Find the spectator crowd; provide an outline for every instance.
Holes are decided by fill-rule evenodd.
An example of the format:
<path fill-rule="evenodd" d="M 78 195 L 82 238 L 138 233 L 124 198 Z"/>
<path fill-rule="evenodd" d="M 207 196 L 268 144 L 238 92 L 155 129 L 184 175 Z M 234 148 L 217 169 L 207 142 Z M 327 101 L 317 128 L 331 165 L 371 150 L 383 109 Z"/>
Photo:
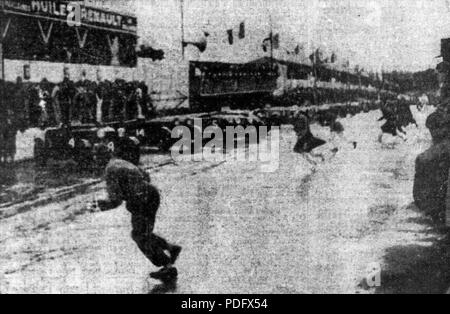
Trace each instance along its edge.
<path fill-rule="evenodd" d="M 59 84 L 54 84 L 45 79 L 38 83 L 24 83 L 21 78 L 17 78 L 16 82 L 0 82 L 0 163 L 13 162 L 15 153 L 16 135 L 19 130 L 23 132 L 29 128 L 44 128 L 74 125 L 89 124 L 99 125 L 114 122 L 122 122 L 137 119 L 147 119 L 154 115 L 148 88 L 144 82 L 130 82 L 120 79 L 112 81 L 98 79 L 94 81 L 86 80 L 84 72 L 83 79 L 73 82 L 67 74 Z"/>

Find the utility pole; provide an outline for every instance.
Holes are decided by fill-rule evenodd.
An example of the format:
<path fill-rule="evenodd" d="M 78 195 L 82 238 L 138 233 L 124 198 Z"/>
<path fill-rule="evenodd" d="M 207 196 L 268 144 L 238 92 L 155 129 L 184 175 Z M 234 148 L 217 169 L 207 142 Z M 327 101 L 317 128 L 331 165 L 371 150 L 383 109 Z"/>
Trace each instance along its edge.
<path fill-rule="evenodd" d="M 180 0 L 181 21 L 181 40 L 182 56 L 183 61 L 185 57 L 185 43 L 184 24 L 184 0 Z"/>
<path fill-rule="evenodd" d="M 0 76 L 1 74 L 0 79 L 2 81 L 6 80 L 5 79 L 5 72 L 4 68 L 5 66 L 4 62 L 3 45 L 3 38 L 4 37 L 0 36 Z"/>
<path fill-rule="evenodd" d="M 3 107 L 4 89 L 5 83 L 4 85 L 5 77 L 5 71 L 4 67 L 5 67 L 3 50 L 4 34 L 3 30 L 1 26 L 1 22 L 4 18 L 4 2 L 5 1 L 1 0 L 0 13 L 0 109 L 4 108 Z"/>
<path fill-rule="evenodd" d="M 5 68 L 4 57 L 3 49 L 4 37 L 4 31 L 2 26 L 1 28 L 1 20 L 4 20 L 5 16 L 4 15 L 4 4 L 5 4 L 3 0 L 0 0 L 1 1 L 0 14 L 0 80 L 4 81 L 5 79 L 5 71 L 4 66 Z"/>
<path fill-rule="evenodd" d="M 273 30 L 272 17 L 269 11 L 270 32 L 270 58 L 272 63 L 273 61 L 273 38 Z"/>
<path fill-rule="evenodd" d="M 268 5 L 268 1 L 267 0 L 264 2 L 269 20 L 269 26 L 270 30 L 269 34 L 270 48 L 270 57 L 271 67 L 273 64 L 273 26 L 271 13 Z"/>

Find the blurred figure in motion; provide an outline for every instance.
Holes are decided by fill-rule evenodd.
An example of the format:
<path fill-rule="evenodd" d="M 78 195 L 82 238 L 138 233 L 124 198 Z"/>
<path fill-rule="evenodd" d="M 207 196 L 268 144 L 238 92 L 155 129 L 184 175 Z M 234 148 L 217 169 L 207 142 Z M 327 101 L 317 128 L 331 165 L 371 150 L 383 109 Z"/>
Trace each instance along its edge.
<path fill-rule="evenodd" d="M 354 150 L 355 149 L 356 149 L 358 144 L 356 141 L 352 141 L 348 139 L 345 135 L 345 129 L 341 122 L 337 121 L 337 116 L 336 119 L 332 120 L 330 126 L 331 139 L 330 142 L 334 144 L 333 152 L 337 153 L 339 150 L 341 146 L 351 144 Z"/>
<path fill-rule="evenodd" d="M 418 125 L 415 119 L 408 102 L 406 100 L 402 99 L 397 103 L 397 113 L 400 124 L 403 127 L 407 127 L 411 124 L 415 125 L 418 129 Z"/>
<path fill-rule="evenodd" d="M 397 136 L 406 141 L 406 133 L 403 128 L 399 119 L 399 115 L 395 112 L 393 104 L 391 102 L 387 102 L 381 109 L 383 115 L 378 121 L 386 120 L 386 123 L 381 126 L 381 133 L 378 138 L 379 143 L 383 142 L 383 134 L 389 134 L 395 137 Z"/>
<path fill-rule="evenodd" d="M 307 116 L 301 113 L 297 113 L 294 122 L 294 130 L 297 135 L 298 139 L 296 144 L 294 148 L 294 152 L 304 155 L 308 162 L 315 164 L 318 164 L 310 157 L 319 157 L 324 161 L 323 155 L 319 154 L 313 154 L 313 150 L 327 143 L 319 138 L 314 137 L 311 132 L 310 127 L 309 120 Z"/>
<path fill-rule="evenodd" d="M 158 271 L 150 274 L 151 278 L 162 280 L 163 282 L 172 280 L 177 277 L 177 269 L 173 266 L 177 259 L 180 253 L 182 248 L 176 245 L 170 244 L 164 239 L 158 236 L 153 233 L 156 216 L 160 203 L 160 194 L 156 187 L 151 184 L 150 176 L 144 171 L 137 166 L 136 160 L 131 159 L 129 155 L 120 148 L 117 148 L 112 159 L 106 167 L 105 176 L 108 195 L 108 199 L 97 201 L 98 207 L 101 211 L 106 211 L 114 209 L 118 207 L 124 202 L 126 202 L 126 207 L 132 216 L 132 237 L 135 242 L 144 255 L 157 267 L 163 267 Z"/>

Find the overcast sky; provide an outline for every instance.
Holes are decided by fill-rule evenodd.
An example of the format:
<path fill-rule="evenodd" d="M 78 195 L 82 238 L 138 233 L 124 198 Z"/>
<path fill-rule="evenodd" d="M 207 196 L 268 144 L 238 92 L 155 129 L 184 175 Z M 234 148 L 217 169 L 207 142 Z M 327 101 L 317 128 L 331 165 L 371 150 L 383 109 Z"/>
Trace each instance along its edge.
<path fill-rule="evenodd" d="M 377 70 L 381 69 L 416 70 L 425 69 L 434 65 L 439 54 L 440 38 L 450 36 L 450 0 L 184 0 L 185 28 L 186 41 L 200 38 L 203 30 L 210 32 L 207 51 L 200 55 L 193 49 L 188 49 L 186 58 L 191 59 L 237 62 L 245 62 L 265 55 L 261 48 L 261 42 L 269 33 L 272 26 L 274 33 L 280 33 L 281 49 L 276 53 L 281 57 L 286 55 L 286 50 L 292 51 L 298 43 L 304 47 L 303 55 L 308 55 L 313 49 L 320 47 L 328 52 L 335 51 L 341 59 L 348 58 L 353 65 L 359 64 L 367 69 Z M 167 54 L 173 57 L 180 56 L 181 25 L 180 18 L 180 0 L 128 0 L 135 11 L 138 18 L 140 36 L 142 40 L 153 45 L 171 51 Z M 237 37 L 240 22 L 245 22 L 247 35 L 244 40 L 237 40 L 233 47 L 228 44 L 226 30 L 233 28 Z"/>

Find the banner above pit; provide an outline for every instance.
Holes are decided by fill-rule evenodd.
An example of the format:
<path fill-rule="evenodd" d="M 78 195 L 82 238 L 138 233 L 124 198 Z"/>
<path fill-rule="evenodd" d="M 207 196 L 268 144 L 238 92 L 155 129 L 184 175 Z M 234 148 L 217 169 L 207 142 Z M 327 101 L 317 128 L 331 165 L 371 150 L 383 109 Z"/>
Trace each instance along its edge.
<path fill-rule="evenodd" d="M 0 0 L 0 9 L 6 13 L 14 14 L 51 20 L 65 21 L 70 19 L 70 15 L 73 10 L 74 5 L 78 5 L 80 9 L 81 25 L 89 27 L 98 28 L 110 31 L 116 31 L 130 34 L 137 35 L 137 18 L 133 16 L 125 15 L 105 10 L 85 6 L 82 1 L 71 1 L 49 0 L 45 1 L 23 0 Z"/>

